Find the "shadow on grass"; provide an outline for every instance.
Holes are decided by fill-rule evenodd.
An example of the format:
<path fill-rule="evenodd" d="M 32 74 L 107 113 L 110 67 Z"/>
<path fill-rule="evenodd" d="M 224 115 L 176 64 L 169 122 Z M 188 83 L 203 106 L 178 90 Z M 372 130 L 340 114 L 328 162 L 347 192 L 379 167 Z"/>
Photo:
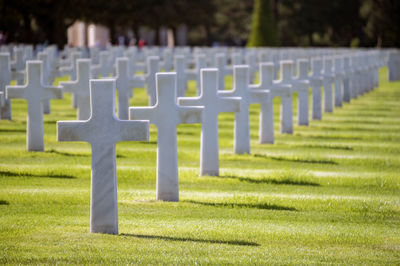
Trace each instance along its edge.
<path fill-rule="evenodd" d="M 74 153 L 64 152 L 52 149 L 45 152 L 50 153 L 52 153 L 65 156 L 80 157 L 90 157 L 90 154 Z"/>
<path fill-rule="evenodd" d="M 197 239 L 188 237 L 173 237 L 163 236 L 151 235 L 129 234 L 120 234 L 120 236 L 131 237 L 139 238 L 144 239 L 151 239 L 164 240 L 171 241 L 192 242 L 202 243 L 217 244 L 237 245 L 242 246 L 260 246 L 260 244 L 253 242 L 244 241 L 238 240 L 234 240 L 230 241 L 226 240 L 201 239 Z"/>
<path fill-rule="evenodd" d="M 272 204 L 264 203 L 234 203 L 224 202 L 220 203 L 210 202 L 206 202 L 190 200 L 183 200 L 182 202 L 201 205 L 205 206 L 216 207 L 240 208 L 251 208 L 268 210 L 272 210 L 293 211 L 297 211 L 297 209 L 293 207 L 289 207 Z"/>
<path fill-rule="evenodd" d="M 340 139 L 349 140 L 355 140 L 355 141 L 359 140 L 363 140 L 365 138 L 359 137 L 348 136 L 338 135 L 330 135 L 332 136 L 326 135 L 314 135 L 308 134 L 296 133 L 294 134 L 295 136 L 304 137 L 309 139 L 322 140 L 336 140 Z"/>
<path fill-rule="evenodd" d="M 254 154 L 254 158 L 255 157 L 270 159 L 278 161 L 282 161 L 293 162 L 302 163 L 321 164 L 330 164 L 337 165 L 338 163 L 334 161 L 330 160 L 316 159 L 311 159 L 293 158 L 279 157 L 275 156 L 271 156 L 260 154 Z"/>
<path fill-rule="evenodd" d="M 144 144 L 157 144 L 157 141 L 140 141 L 138 142 L 135 143 Z"/>
<path fill-rule="evenodd" d="M 45 152 L 50 153 L 52 153 L 65 156 L 76 157 L 91 157 L 91 154 L 75 153 L 64 152 L 52 149 L 48 151 Z M 119 158 L 126 158 L 126 156 L 119 154 L 117 154 L 116 157 Z"/>
<path fill-rule="evenodd" d="M 307 144 L 305 145 L 296 145 L 297 147 L 308 148 L 328 149 L 339 150 L 354 150 L 354 148 L 349 146 L 343 146 L 325 145 L 321 145 Z"/>
<path fill-rule="evenodd" d="M 9 205 L 10 203 L 8 201 L 4 200 L 0 200 L 0 205 Z"/>
<path fill-rule="evenodd" d="M 227 178 L 236 179 L 242 182 L 246 182 L 258 184 L 264 184 L 285 185 L 289 185 L 310 186 L 320 186 L 320 184 L 318 183 L 305 181 L 299 180 L 294 180 L 287 178 L 281 179 L 265 178 L 255 179 L 246 177 L 230 176 L 219 176 L 219 178 Z"/>
<path fill-rule="evenodd" d="M 13 133 L 20 132 L 25 133 L 26 131 L 26 129 L 0 129 L 0 132 L 8 132 Z"/>
<path fill-rule="evenodd" d="M 25 176 L 34 177 L 43 177 L 52 178 L 69 179 L 75 179 L 76 177 L 71 175 L 53 174 L 35 174 L 23 172 L 4 171 L 0 171 L 0 176 L 15 177 L 21 177 Z"/>

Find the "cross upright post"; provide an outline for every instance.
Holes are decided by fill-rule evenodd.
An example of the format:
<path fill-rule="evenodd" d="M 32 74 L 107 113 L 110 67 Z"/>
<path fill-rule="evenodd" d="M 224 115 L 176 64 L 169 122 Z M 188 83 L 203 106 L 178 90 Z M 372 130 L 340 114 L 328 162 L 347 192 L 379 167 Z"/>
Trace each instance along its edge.
<path fill-rule="evenodd" d="M 334 81 L 335 99 L 334 102 L 336 107 L 340 107 L 342 106 L 343 96 L 343 82 L 345 75 L 345 73 L 343 69 L 343 58 L 338 56 L 337 56 L 335 57 L 334 58 L 334 72 L 335 76 Z"/>
<path fill-rule="evenodd" d="M 288 85 L 288 87 L 284 87 L 277 89 L 273 90 L 273 95 L 274 97 L 278 96 L 281 97 L 281 109 L 280 113 L 281 125 L 281 134 L 293 134 L 293 113 L 292 90 L 292 70 L 293 62 L 289 60 L 284 60 L 280 62 L 280 71 L 281 75 L 280 80 L 272 82 L 276 85 Z"/>
<path fill-rule="evenodd" d="M 310 76 L 309 75 L 310 84 L 312 88 L 312 119 L 317 120 L 321 120 L 322 118 L 321 97 L 321 89 L 323 81 L 323 76 L 321 72 L 322 70 L 322 60 L 319 58 L 313 58 L 311 61 L 311 66 L 312 72 Z"/>
<path fill-rule="evenodd" d="M 4 119 L 11 120 L 12 117 L 11 100 L 7 99 L 5 99 L 5 96 L 6 86 L 9 85 L 12 79 L 12 73 L 10 67 L 10 58 L 9 53 L 0 53 L 0 92 L 3 92 L 4 100 L 3 99 L 3 104 L 0 105 L 0 119 Z"/>

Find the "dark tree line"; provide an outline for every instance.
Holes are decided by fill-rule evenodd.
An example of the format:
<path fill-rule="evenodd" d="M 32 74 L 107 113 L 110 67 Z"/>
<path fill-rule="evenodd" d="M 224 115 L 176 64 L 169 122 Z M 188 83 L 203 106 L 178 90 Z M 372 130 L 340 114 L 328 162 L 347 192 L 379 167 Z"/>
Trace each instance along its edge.
<path fill-rule="evenodd" d="M 253 8 L 264 5 L 258 13 L 261 21 L 273 21 L 266 27 L 258 25 L 268 29 L 269 39 L 274 40 L 266 45 L 299 46 L 400 46 L 400 0 L 338 0 L 332 1 L 308 0 L 147 0 L 0 0 L 0 32 L 6 35 L 8 42 L 41 43 L 45 41 L 63 46 L 66 42 L 66 29 L 77 20 L 102 24 L 110 29 L 112 42 L 116 41 L 118 35 L 131 29 L 137 36 L 140 26 L 156 30 L 156 44 L 160 43 L 157 34 L 161 26 L 170 28 L 175 32 L 179 25 L 186 24 L 189 30 L 189 45 L 211 45 L 216 42 L 228 45 L 244 45 L 250 37 L 250 30 L 252 23 L 252 15 L 257 13 Z M 263 5 L 255 5 L 256 1 L 263 2 Z M 270 18 L 261 17 L 267 13 Z"/>

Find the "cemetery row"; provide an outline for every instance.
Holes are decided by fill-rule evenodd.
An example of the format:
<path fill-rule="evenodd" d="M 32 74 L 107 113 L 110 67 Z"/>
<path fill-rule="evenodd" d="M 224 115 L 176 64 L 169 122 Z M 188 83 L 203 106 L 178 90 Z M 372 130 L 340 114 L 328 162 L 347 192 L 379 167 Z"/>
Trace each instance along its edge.
<path fill-rule="evenodd" d="M 249 104 L 260 103 L 259 138 L 260 143 L 274 143 L 273 99 L 277 97 L 281 98 L 281 133 L 293 134 L 293 92 L 298 94 L 298 125 L 309 125 L 309 105 L 311 105 L 311 119 L 321 120 L 323 112 L 332 112 L 334 108 L 378 87 L 378 69 L 384 65 L 389 65 L 389 80 L 400 79 L 400 55 L 396 50 L 295 49 L 264 49 L 186 48 L 174 49 L 147 48 L 140 50 L 133 48 L 113 47 L 103 52 L 97 49 L 67 48 L 59 52 L 53 45 L 35 53 L 32 46 L 2 46 L 0 56 L 0 119 L 12 119 L 11 99 L 20 98 L 25 99 L 28 105 L 26 146 L 28 151 L 44 151 L 43 115 L 51 112 L 50 99 L 61 99 L 64 93 L 73 93 L 73 108 L 77 108 L 77 121 L 58 121 L 57 126 L 57 137 L 59 141 L 88 141 L 92 146 L 91 213 L 91 232 L 118 233 L 116 158 L 115 143 L 121 141 L 146 141 L 149 137 L 149 122 L 157 126 L 157 200 L 179 201 L 177 145 L 176 127 L 183 123 L 201 123 L 200 175 L 219 176 L 218 114 L 222 112 L 235 112 L 234 131 L 234 154 L 250 153 Z M 129 99 L 133 97 L 133 88 L 146 88 L 149 99 L 149 107 L 129 107 Z M 195 80 L 197 85 L 197 97 L 185 97 L 188 80 Z M 53 86 L 55 77 L 70 75 L 70 81 Z M 233 75 L 233 90 L 226 90 L 224 82 L 227 75 Z M 118 115 L 114 114 L 117 89 Z M 17 86 L 9 85 L 12 80 L 16 80 Z M 258 83 L 253 83 L 258 72 Z M 308 96 L 311 87 L 311 104 Z"/>

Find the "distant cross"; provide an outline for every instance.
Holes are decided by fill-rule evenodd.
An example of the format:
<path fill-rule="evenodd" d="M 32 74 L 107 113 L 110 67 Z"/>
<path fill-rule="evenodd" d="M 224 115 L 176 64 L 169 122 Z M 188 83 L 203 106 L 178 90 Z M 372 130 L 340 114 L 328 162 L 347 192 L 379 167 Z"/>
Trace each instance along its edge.
<path fill-rule="evenodd" d="M 110 75 L 109 74 L 113 73 L 113 65 L 109 63 L 109 59 L 111 56 L 110 52 L 105 51 L 101 51 L 100 54 L 99 64 L 97 65 L 93 65 L 91 69 L 91 75 L 94 79 L 98 79 L 100 75 L 102 78 L 106 78 Z"/>
<path fill-rule="evenodd" d="M 176 57 L 175 55 L 174 68 L 174 69 L 176 73 L 177 83 L 177 97 L 184 97 L 186 92 L 187 84 L 187 80 L 185 63 L 185 59 L 183 55 L 177 55 Z"/>
<path fill-rule="evenodd" d="M 322 70 L 322 60 L 319 58 L 313 58 L 311 61 L 311 68 L 312 72 L 310 76 L 309 77 L 310 84 L 312 89 L 312 119 L 317 120 L 321 120 L 322 118 L 321 97 L 321 87 L 323 84 L 323 76 L 321 72 Z"/>
<path fill-rule="evenodd" d="M 292 84 L 292 70 L 293 62 L 289 60 L 281 60 L 280 63 L 280 80 L 274 82 L 274 84 L 279 85 L 289 85 L 289 87 L 283 87 L 275 89 L 272 92 L 274 97 L 281 97 L 281 109 L 280 113 L 281 119 L 280 117 L 281 123 L 281 134 L 293 134 L 293 112 L 292 91 L 293 89 Z"/>
<path fill-rule="evenodd" d="M 4 99 L 3 100 L 3 104 L 0 105 L 0 119 L 4 119 L 11 120 L 12 117 L 11 100 L 7 99 L 5 99 L 5 94 L 6 86 L 9 85 L 12 79 L 12 73 L 10 67 L 10 58 L 9 53 L 0 53 L 0 92 L 3 92 Z"/>
<path fill-rule="evenodd" d="M 129 120 L 129 100 L 132 94 L 132 88 L 140 88 L 144 87 L 144 80 L 134 79 L 129 73 L 129 64 L 128 66 L 129 58 L 117 58 L 116 68 L 117 67 L 116 85 L 118 93 L 118 115 L 119 119 L 124 120 Z"/>
<path fill-rule="evenodd" d="M 298 117 L 298 125 L 309 125 L 309 88 L 310 84 L 308 78 L 309 63 L 307 59 L 300 59 L 297 61 L 298 67 L 298 76 L 292 80 L 293 89 L 298 92 L 298 106 L 297 104 L 298 109 L 297 113 Z"/>
<path fill-rule="evenodd" d="M 151 106 L 155 105 L 157 101 L 156 90 L 156 73 L 160 71 L 160 61 L 159 57 L 155 56 L 150 56 L 148 57 L 147 58 L 147 72 L 145 80 L 146 78 L 147 89 L 147 93 L 149 97 L 149 105 Z"/>
<path fill-rule="evenodd" d="M 90 110 L 90 92 L 89 88 L 90 72 L 90 59 L 78 59 L 76 63 L 77 65 L 77 79 L 72 81 L 65 82 L 61 82 L 60 84 L 65 92 L 69 92 L 77 95 L 77 109 L 78 107 L 77 118 L 79 120 L 86 120 L 90 118 L 91 111 Z"/>
<path fill-rule="evenodd" d="M 323 72 L 324 80 L 323 78 L 324 92 L 324 111 L 327 112 L 331 112 L 333 111 L 332 90 L 332 85 L 334 81 L 335 76 L 333 72 L 333 62 L 331 57 L 325 57 L 324 60 L 324 67 Z"/>
<path fill-rule="evenodd" d="M 157 141 L 158 145 L 157 150 L 157 200 L 170 201 L 179 201 L 178 172 L 177 137 L 177 125 L 184 123 L 201 123 L 203 107 L 181 107 L 176 104 L 176 73 L 157 73 L 156 78 L 157 82 L 156 86 L 157 96 L 157 101 L 154 106 L 146 107 L 130 107 L 130 119 L 138 119 L 149 120 L 151 124 L 157 125 Z"/>
<path fill-rule="evenodd" d="M 59 74 L 62 76 L 66 75 L 70 76 L 70 80 L 76 80 L 77 72 L 76 65 L 76 61 L 81 57 L 81 53 L 79 52 L 72 52 L 71 59 L 71 65 L 65 67 L 61 67 L 59 70 Z M 77 108 L 77 95 L 74 93 L 72 93 L 72 104 L 73 108 Z"/>
<path fill-rule="evenodd" d="M 200 95 L 201 87 L 200 89 L 201 84 L 200 79 L 200 73 L 201 69 L 206 68 L 206 59 L 205 54 L 197 54 L 195 60 L 196 60 L 196 64 L 194 69 L 192 69 L 186 70 L 186 75 L 188 80 L 194 80 L 196 81 L 197 91 L 197 95 Z"/>
<path fill-rule="evenodd" d="M 42 61 L 42 67 L 41 71 L 43 84 L 46 86 L 51 86 L 52 84 L 52 82 L 50 80 L 50 71 L 48 57 L 47 53 L 43 52 L 40 52 L 38 55 L 38 60 Z M 50 114 L 50 100 L 43 100 L 43 110 L 44 114 Z"/>
<path fill-rule="evenodd" d="M 62 94 L 61 89 L 58 87 L 45 86 L 41 80 L 41 61 L 27 61 L 26 71 L 27 75 L 26 85 L 22 86 L 6 86 L 6 96 L 8 99 L 17 98 L 22 98 L 27 100 L 28 109 L 27 112 L 27 151 L 43 151 L 44 149 L 43 111 L 42 101 L 48 99 L 62 99 Z"/>
<path fill-rule="evenodd" d="M 239 154 L 250 153 L 250 139 L 249 116 L 249 104 L 255 103 L 268 104 L 270 95 L 269 96 L 269 91 L 264 90 L 254 89 L 253 90 L 254 86 L 249 84 L 249 66 L 245 65 L 238 65 L 233 67 L 233 80 L 234 78 L 233 88 L 231 91 L 227 91 L 219 90 L 218 92 L 219 96 L 226 97 L 240 97 L 240 111 L 235 113 L 234 134 L 234 153 Z"/>
<path fill-rule="evenodd" d="M 115 146 L 118 141 L 147 141 L 149 132 L 147 121 L 123 121 L 116 118 L 114 113 L 115 107 L 115 80 L 109 79 L 103 79 L 101 80 L 90 80 L 90 86 L 91 116 L 89 120 L 85 121 L 57 121 L 57 137 L 58 141 L 85 141 L 91 143 L 92 153 L 91 186 L 90 229 L 91 233 L 99 233 L 118 234 L 118 215 L 116 161 L 116 151 Z"/>
<path fill-rule="evenodd" d="M 343 101 L 348 103 L 349 101 L 350 103 L 350 82 L 352 74 L 352 72 L 350 64 L 350 58 L 349 56 L 345 56 L 343 62 L 343 70 L 345 74 L 343 81 Z"/>
<path fill-rule="evenodd" d="M 278 97 L 282 91 L 287 91 L 291 89 L 291 85 L 287 84 L 278 83 L 274 82 L 274 63 L 270 62 L 264 62 L 259 65 L 260 80 L 258 84 L 254 84 L 250 85 L 252 92 L 256 94 L 255 101 L 260 103 L 259 135 L 259 141 L 261 144 L 266 143 L 274 143 L 274 126 L 273 105 L 273 101 L 274 97 Z"/>
<path fill-rule="evenodd" d="M 345 75 L 345 73 L 343 67 L 343 58 L 338 56 L 337 56 L 335 57 L 334 58 L 334 72 L 335 76 L 334 80 L 335 96 L 335 105 L 336 107 L 340 107 L 342 106 L 343 96 L 343 82 Z"/>
<path fill-rule="evenodd" d="M 196 97 L 179 98 L 178 101 L 180 105 L 187 106 L 204 106 L 201 136 L 201 142 L 200 175 L 219 176 L 219 155 L 218 132 L 218 114 L 222 112 L 236 112 L 240 111 L 240 97 L 220 97 L 217 92 L 218 90 L 218 69 L 201 69 L 201 91 L 200 96 Z"/>
<path fill-rule="evenodd" d="M 15 60 L 11 62 L 11 67 L 14 72 L 14 75 L 16 79 L 17 83 L 17 85 L 22 85 L 24 84 L 25 76 L 24 70 L 25 66 L 25 62 L 23 54 L 23 49 L 21 48 L 16 47 L 14 50 L 14 54 Z"/>

